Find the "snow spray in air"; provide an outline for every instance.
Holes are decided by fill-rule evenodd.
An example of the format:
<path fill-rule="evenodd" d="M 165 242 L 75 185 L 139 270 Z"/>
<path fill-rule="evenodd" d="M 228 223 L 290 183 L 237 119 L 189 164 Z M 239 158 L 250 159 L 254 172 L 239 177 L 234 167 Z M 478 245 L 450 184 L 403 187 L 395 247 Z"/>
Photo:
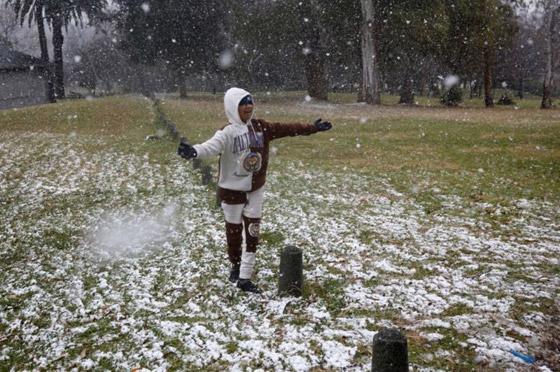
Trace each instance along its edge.
<path fill-rule="evenodd" d="M 177 209 L 177 204 L 171 203 L 159 210 L 153 210 L 137 213 L 130 211 L 118 211 L 109 213 L 90 229 L 87 235 L 87 240 L 94 252 L 107 259 L 134 258 L 169 246 L 174 233 L 173 225 Z"/>

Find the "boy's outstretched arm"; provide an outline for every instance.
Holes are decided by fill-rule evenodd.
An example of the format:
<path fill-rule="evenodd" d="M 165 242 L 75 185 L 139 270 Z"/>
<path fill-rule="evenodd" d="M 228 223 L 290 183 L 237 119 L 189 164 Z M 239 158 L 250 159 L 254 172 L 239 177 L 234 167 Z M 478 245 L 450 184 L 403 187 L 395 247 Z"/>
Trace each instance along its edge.
<path fill-rule="evenodd" d="M 182 157 L 188 160 L 196 157 L 202 159 L 217 155 L 223 152 L 227 138 L 227 136 L 223 130 L 218 130 L 213 137 L 203 143 L 191 146 L 186 140 L 182 139 L 178 149 L 178 154 Z"/>
<path fill-rule="evenodd" d="M 290 136 L 307 135 L 315 133 L 319 131 L 324 131 L 332 129 L 332 124 L 329 122 L 323 122 L 322 119 L 317 119 L 313 124 L 293 123 L 270 123 L 260 120 L 264 125 L 269 137 L 271 140 L 285 137 Z"/>
<path fill-rule="evenodd" d="M 189 144 L 184 140 L 181 140 L 180 144 L 178 148 L 178 154 L 182 157 L 187 160 L 197 157 L 197 153 L 196 149 Z"/>
<path fill-rule="evenodd" d="M 324 131 L 329 130 L 332 128 L 332 124 L 329 122 L 323 122 L 321 118 L 318 118 L 314 123 L 317 129 L 317 131 Z"/>

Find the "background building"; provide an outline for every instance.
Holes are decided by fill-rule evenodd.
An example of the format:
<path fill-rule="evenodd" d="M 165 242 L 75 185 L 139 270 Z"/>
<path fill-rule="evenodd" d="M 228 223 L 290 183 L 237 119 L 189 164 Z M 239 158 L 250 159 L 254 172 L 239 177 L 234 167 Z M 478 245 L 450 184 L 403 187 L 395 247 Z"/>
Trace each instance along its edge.
<path fill-rule="evenodd" d="M 0 109 L 5 109 L 38 104 L 47 103 L 48 101 L 46 82 L 46 67 L 41 60 L 32 56 L 0 46 Z"/>

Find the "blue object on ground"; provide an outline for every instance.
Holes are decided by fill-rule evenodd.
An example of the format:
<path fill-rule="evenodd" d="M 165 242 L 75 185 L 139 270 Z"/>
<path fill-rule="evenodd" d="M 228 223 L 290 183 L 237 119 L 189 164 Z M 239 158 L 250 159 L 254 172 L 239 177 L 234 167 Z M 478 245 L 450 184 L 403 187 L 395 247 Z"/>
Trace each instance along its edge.
<path fill-rule="evenodd" d="M 535 363 L 536 359 L 535 357 L 529 356 L 524 355 L 514 350 L 511 350 L 510 352 L 517 357 L 528 363 Z"/>

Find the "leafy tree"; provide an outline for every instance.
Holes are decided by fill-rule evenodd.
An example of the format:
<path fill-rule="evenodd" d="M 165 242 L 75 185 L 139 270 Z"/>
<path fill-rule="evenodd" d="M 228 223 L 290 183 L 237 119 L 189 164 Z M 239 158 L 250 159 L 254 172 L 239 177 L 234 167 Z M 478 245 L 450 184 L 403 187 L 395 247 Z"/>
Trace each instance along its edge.
<path fill-rule="evenodd" d="M 400 83 L 400 103 L 413 104 L 413 77 L 416 71 L 421 69 L 420 63 L 423 58 L 429 55 L 440 54 L 448 22 L 445 11 L 443 0 L 375 0 L 378 17 L 378 32 L 380 36 L 380 55 L 383 69 L 385 73 L 396 70 L 401 78 Z"/>
<path fill-rule="evenodd" d="M 125 88 L 128 82 L 128 77 L 136 66 L 132 66 L 129 62 L 128 57 L 124 52 L 117 47 L 116 42 L 117 33 L 112 22 L 103 22 L 96 27 L 94 34 L 83 38 L 75 38 L 71 39 L 66 42 L 66 51 L 71 50 L 80 57 L 69 64 L 66 68 L 67 81 L 70 79 L 82 87 L 87 88 L 92 95 L 101 94 L 111 94 L 118 88 Z"/>
<path fill-rule="evenodd" d="M 327 60 L 327 79 L 334 90 L 341 89 L 348 91 L 353 91 L 353 85 L 361 82 L 363 73 L 362 68 L 362 61 L 360 57 L 362 54 L 362 27 L 364 26 L 362 22 L 362 10 L 361 1 L 351 0 L 323 0 L 321 22 L 324 26 L 324 32 L 322 35 L 325 39 L 326 53 L 328 53 Z M 363 96 L 360 90 L 358 95 Z"/>
<path fill-rule="evenodd" d="M 349 56 L 343 56 L 336 47 L 340 39 L 347 37 L 332 26 L 339 23 L 333 12 L 334 8 L 339 9 L 347 4 L 349 0 L 335 0 L 331 2 L 324 0 L 299 1 L 295 0 L 285 0 L 274 2 L 264 2 L 248 8 L 244 6 L 232 8 L 236 25 L 233 30 L 235 49 L 241 60 L 251 62 L 243 65 L 254 70 L 246 72 L 251 75 L 256 71 L 265 71 L 268 76 L 272 73 L 279 76 L 280 80 L 285 80 L 288 76 L 296 85 L 303 77 L 310 97 L 322 100 L 328 99 L 327 73 L 330 62 L 334 59 L 340 64 L 345 65 Z M 347 28 L 347 22 L 340 24 Z M 258 19 L 258 26 L 253 26 Z"/>
<path fill-rule="evenodd" d="M 305 72 L 302 65 L 305 49 L 300 29 L 301 19 L 292 15 L 295 7 L 294 2 L 282 3 L 271 3 L 257 4 L 247 1 L 238 6 L 231 9 L 232 23 L 230 46 L 231 58 L 236 61 L 222 66 L 236 82 L 260 89 L 274 87 L 285 89 L 302 89 L 305 85 Z M 254 27 L 255 20 L 258 20 L 258 27 Z"/>
<path fill-rule="evenodd" d="M 185 79 L 188 74 L 199 73 L 216 68 L 219 55 L 224 48 L 225 40 L 225 35 L 223 19 L 225 12 L 223 2 L 216 0 L 201 1 L 193 0 L 155 0 L 148 2 L 140 0 L 118 0 L 120 10 L 118 26 L 122 35 L 122 47 L 129 53 L 133 60 L 145 64 L 153 64 L 161 60 L 166 62 L 174 73 L 179 82 L 181 97 L 186 97 Z"/>
<path fill-rule="evenodd" d="M 446 43 L 445 58 L 454 72 L 463 77 L 469 77 L 476 76 L 482 73 L 484 77 L 485 105 L 490 108 L 494 103 L 492 81 L 492 69 L 496 64 L 499 49 L 510 45 L 517 31 L 517 25 L 515 21 L 515 15 L 511 5 L 500 0 L 446 0 L 446 8 L 449 19 L 449 26 Z"/>
<path fill-rule="evenodd" d="M 544 69 L 542 51 L 546 49 L 545 45 L 546 40 L 541 34 L 538 26 L 540 17 L 533 12 L 523 12 L 525 9 L 520 9 L 520 16 L 518 21 L 519 27 L 519 32 L 514 42 L 510 47 L 500 49 L 498 58 L 499 62 L 496 68 L 495 76 L 497 81 L 502 83 L 503 86 L 517 91 L 518 98 L 523 99 L 525 91 L 530 91 L 535 94 L 542 93 L 542 77 Z"/>

